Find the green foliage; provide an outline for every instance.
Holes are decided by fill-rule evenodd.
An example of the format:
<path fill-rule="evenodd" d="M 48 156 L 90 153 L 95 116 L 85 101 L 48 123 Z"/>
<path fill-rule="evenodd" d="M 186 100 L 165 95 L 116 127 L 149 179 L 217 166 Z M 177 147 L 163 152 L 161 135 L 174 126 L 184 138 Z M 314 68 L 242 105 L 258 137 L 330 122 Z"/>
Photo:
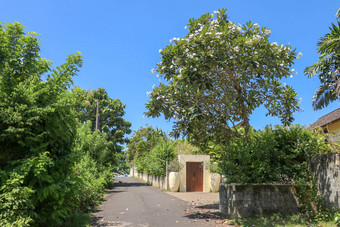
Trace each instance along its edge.
<path fill-rule="evenodd" d="M 179 155 L 187 155 L 196 154 L 200 154 L 201 152 L 198 148 L 190 143 L 186 140 L 176 140 L 176 153 Z"/>
<path fill-rule="evenodd" d="M 210 141 L 220 144 L 226 143 L 234 136 L 242 137 L 244 133 L 240 132 L 241 128 L 237 124 L 242 123 L 246 135 L 250 129 L 249 117 L 255 109 L 262 105 L 268 110 L 267 115 L 279 117 L 283 124 L 287 125 L 294 120 L 293 113 L 298 109 L 297 94 L 292 87 L 282 84 L 280 80 L 289 76 L 294 72 L 290 68 L 297 57 L 295 51 L 291 47 L 268 42 L 271 31 L 267 28 L 249 22 L 242 26 L 238 26 L 227 19 L 226 9 L 221 9 L 213 14 L 205 14 L 197 19 L 189 19 L 188 33 L 185 37 L 171 39 L 172 43 L 161 50 L 162 59 L 154 71 L 158 73 L 158 77 L 164 80 L 150 92 L 151 97 L 146 106 L 148 110 L 146 116 L 159 117 L 162 113 L 167 120 L 174 119 L 174 134 L 176 138 L 181 134 L 188 137 L 189 141 L 198 146 L 206 144 Z"/>
<path fill-rule="evenodd" d="M 269 215 L 265 215 L 253 217 L 245 218 L 236 218 L 229 221 L 228 223 L 238 226 L 251 226 L 274 227 L 299 227 L 308 226 L 313 227 L 311 226 L 333 227 L 335 226 L 333 222 L 330 221 L 326 222 L 321 221 L 315 222 L 313 222 L 307 218 L 307 217 L 302 214 L 294 215 L 284 215 L 280 213 L 276 213 L 278 214 Z"/>
<path fill-rule="evenodd" d="M 289 182 L 295 179 L 308 177 L 308 161 L 311 156 L 332 151 L 331 148 L 327 143 L 324 135 L 319 131 L 315 131 L 296 125 L 289 127 L 277 126 L 273 127 L 267 127 L 262 131 L 251 131 L 246 139 L 238 138 L 234 138 L 224 149 L 221 161 L 220 166 L 227 179 L 227 182 L 238 183 L 252 183 Z"/>
<path fill-rule="evenodd" d="M 131 123 L 123 119 L 125 106 L 120 100 L 110 98 L 104 88 L 95 89 L 91 91 L 86 91 L 78 87 L 74 87 L 72 90 L 72 96 L 76 113 L 78 118 L 81 123 L 91 121 L 90 129 L 95 130 L 97 99 L 99 102 L 99 133 L 104 133 L 106 141 L 111 141 L 104 152 L 94 152 L 101 155 L 103 159 L 111 160 L 108 158 L 115 156 L 114 163 L 117 172 L 126 172 L 128 168 L 125 159 L 125 155 L 123 151 L 123 144 L 128 142 L 128 140 L 125 136 L 131 133 L 130 126 L 131 128 Z M 94 142 L 99 137 L 95 137 L 90 141 Z M 106 158 L 104 154 L 108 155 Z M 97 149 L 100 150 L 99 146 Z"/>
<path fill-rule="evenodd" d="M 318 48 L 317 52 L 320 54 L 319 61 L 305 69 L 305 74 L 310 77 L 314 75 L 318 74 L 319 79 L 321 84 L 314 94 L 312 105 L 315 111 L 323 108 L 327 106 L 330 102 L 338 100 L 340 93 L 340 21 L 337 21 L 337 23 L 332 23 L 332 26 L 330 28 L 330 32 L 326 34 L 317 42 Z M 337 13 L 337 17 L 339 18 L 340 8 Z"/>
<path fill-rule="evenodd" d="M 127 154 L 128 160 L 131 164 L 135 163 L 137 165 L 137 169 L 139 166 L 139 171 L 143 171 L 143 164 L 141 164 L 143 157 L 145 157 L 152 149 L 161 138 L 165 139 L 166 137 L 165 133 L 161 130 L 152 128 L 153 127 L 149 126 L 145 128 L 143 128 L 143 127 L 136 131 L 134 131 L 127 146 L 128 147 Z"/>
<path fill-rule="evenodd" d="M 305 215 L 308 220 L 312 222 L 328 221 L 332 221 L 334 219 L 334 215 L 325 205 L 324 201 L 318 193 L 316 182 L 310 175 L 306 177 L 300 178 L 295 179 L 294 186 L 297 191 L 297 195 L 299 202 L 300 208 L 300 212 Z"/>
<path fill-rule="evenodd" d="M 176 155 L 175 150 L 175 146 L 176 146 L 175 142 L 168 139 L 169 140 L 164 140 L 160 139 L 153 149 L 149 152 L 145 158 L 145 171 L 147 174 L 159 176 L 165 176 L 166 174 L 166 162 L 168 161 L 172 161 L 175 157 Z"/>
<path fill-rule="evenodd" d="M 129 132 L 130 124 L 122 119 L 124 106 L 119 101 L 108 98 L 104 89 L 99 89 L 102 99 L 103 107 L 109 114 L 103 114 L 107 121 L 102 129 L 103 133 L 91 131 L 92 123 L 80 124 L 77 119 L 79 108 L 76 104 L 85 101 L 79 97 L 81 89 L 73 93 L 69 92 L 72 81 L 83 61 L 80 53 L 69 56 L 64 64 L 53 69 L 50 61 L 39 57 L 40 46 L 35 32 L 24 33 L 23 26 L 17 22 L 13 24 L 0 24 L 0 145 L 0 226 L 84 226 L 88 218 L 87 212 L 100 202 L 106 187 L 112 183 L 113 170 L 118 170 L 124 156 L 121 151 L 121 143 L 125 142 L 124 134 Z"/>
<path fill-rule="evenodd" d="M 24 226 L 28 226 L 32 222 L 32 218 L 34 215 L 34 207 L 30 199 L 34 191 L 28 187 L 23 186 L 24 176 L 20 175 L 16 173 L 12 173 L 7 181 L 0 189 L 0 226 L 17 226 L 19 227 Z"/>
<path fill-rule="evenodd" d="M 177 158 L 175 159 L 170 162 L 169 161 L 169 166 L 168 168 L 169 172 L 179 172 L 184 166 L 183 164 L 179 162 Z"/>
<path fill-rule="evenodd" d="M 7 221 L 6 225 L 16 225 L 14 223 L 40 225 L 60 225 L 70 214 L 70 198 L 72 194 L 67 189 L 71 188 L 72 180 L 69 176 L 74 160 L 72 153 L 72 148 L 75 135 L 76 121 L 71 106 L 68 90 L 72 82 L 72 78 L 78 71 L 83 62 L 80 53 L 70 55 L 62 65 L 52 69 L 50 61 L 39 57 L 40 49 L 36 33 L 25 34 L 20 23 L 15 22 L 14 24 L 5 24 L 0 27 L 0 124 L 1 131 L 0 138 L 1 147 L 0 152 L 0 159 L 1 181 L 3 185 L 1 191 L 1 197 L 7 207 L 13 206 L 11 213 L 6 209 L 1 209 L 1 222 Z M 21 209 L 34 208 L 31 213 Z M 17 197 L 19 204 L 13 199 L 13 195 Z M 18 183 L 12 183 L 16 179 Z M 12 193 L 8 190 L 13 188 Z"/>
<path fill-rule="evenodd" d="M 79 154 L 83 154 L 84 152 L 97 162 L 98 166 L 108 168 L 112 167 L 117 165 L 118 160 L 116 160 L 116 152 L 113 148 L 112 150 L 113 142 L 109 140 L 109 136 L 105 133 L 102 133 L 98 131 L 92 131 L 92 124 L 90 120 L 85 124 L 80 124 L 77 133 L 77 137 L 75 141 L 75 148 L 74 146 L 75 151 L 79 153 Z"/>
<path fill-rule="evenodd" d="M 108 139 L 117 144 L 123 144 L 129 141 L 124 135 L 131 133 L 130 126 L 131 128 L 131 123 L 125 120 L 123 117 L 125 113 L 124 108 L 125 110 L 126 105 L 122 103 L 119 99 L 113 99 L 109 97 L 105 89 L 106 88 L 101 88 L 95 89 L 91 91 L 86 91 L 78 87 L 74 87 L 72 90 L 73 98 L 74 96 L 75 108 L 80 122 L 84 123 L 90 120 L 92 122 L 91 129 L 94 130 L 95 128 L 96 117 L 97 101 L 98 99 L 99 103 L 99 128 L 101 132 L 107 133 Z"/>

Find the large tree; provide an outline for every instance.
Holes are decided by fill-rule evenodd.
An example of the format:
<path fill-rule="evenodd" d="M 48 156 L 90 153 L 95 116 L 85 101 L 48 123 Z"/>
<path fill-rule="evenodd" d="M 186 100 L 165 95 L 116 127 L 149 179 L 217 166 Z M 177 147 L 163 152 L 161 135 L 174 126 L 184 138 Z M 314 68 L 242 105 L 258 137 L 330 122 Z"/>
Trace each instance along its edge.
<path fill-rule="evenodd" d="M 339 99 L 340 93 L 340 20 L 340 8 L 337 13 L 337 18 L 338 20 L 336 24 L 332 23 L 332 25 L 330 28 L 330 32 L 321 37 L 317 44 L 318 48 L 317 52 L 320 54 L 319 61 L 305 69 L 305 73 L 310 77 L 318 74 L 321 84 L 314 94 L 312 104 L 314 110 L 318 110 L 323 108 L 327 106 L 331 102 Z"/>
<path fill-rule="evenodd" d="M 146 104 L 148 111 L 146 116 L 159 117 L 162 113 L 167 120 L 174 119 L 174 130 L 176 137 L 180 134 L 188 136 L 191 142 L 202 143 L 212 140 L 221 143 L 228 141 L 231 136 L 241 136 L 248 133 L 250 128 L 249 119 L 254 110 L 262 105 L 267 109 L 267 115 L 280 117 L 282 122 L 286 125 L 293 121 L 293 114 L 298 108 L 297 94 L 292 87 L 281 83 L 280 80 L 292 74 L 291 66 L 296 57 L 296 52 L 288 45 L 279 45 L 268 40 L 271 33 L 270 29 L 249 22 L 242 26 L 234 23 L 227 19 L 226 9 L 222 9 L 211 14 L 205 14 L 197 19 L 190 19 L 187 28 L 189 33 L 182 38 L 174 38 L 170 40 L 171 44 L 160 50 L 162 60 L 153 71 L 157 72 L 159 77 L 164 80 L 150 92 L 150 101 Z M 243 124 L 242 130 L 237 124 Z"/>
<path fill-rule="evenodd" d="M 84 123 L 90 120 L 92 123 L 92 129 L 95 130 L 96 115 L 97 107 L 97 99 L 99 104 L 99 130 L 108 134 L 110 140 L 116 144 L 122 144 L 128 142 L 128 139 L 124 136 L 131 133 L 130 126 L 131 128 L 131 123 L 125 120 L 123 117 L 125 114 L 125 110 L 126 105 L 122 103 L 119 99 L 113 99 L 109 97 L 105 89 L 106 88 L 100 88 L 87 91 L 75 86 L 72 90 L 74 99 L 75 107 L 80 122 Z"/>

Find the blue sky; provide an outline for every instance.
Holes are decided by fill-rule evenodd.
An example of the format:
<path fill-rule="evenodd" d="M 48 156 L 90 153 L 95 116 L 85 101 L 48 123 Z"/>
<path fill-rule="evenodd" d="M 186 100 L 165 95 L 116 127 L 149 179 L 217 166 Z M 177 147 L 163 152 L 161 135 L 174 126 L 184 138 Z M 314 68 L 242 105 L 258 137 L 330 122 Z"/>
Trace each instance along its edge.
<path fill-rule="evenodd" d="M 93 89 L 104 86 L 112 98 L 117 98 L 127 105 L 126 110 L 126 119 L 132 123 L 132 129 L 135 130 L 147 124 L 169 131 L 173 125 L 162 118 L 155 119 L 143 118 L 143 114 L 147 100 L 146 94 L 158 80 L 151 70 L 161 60 L 158 51 L 168 45 L 171 38 L 184 36 L 187 30 L 183 29 L 188 23 L 189 18 L 197 18 L 204 13 L 211 12 L 220 8 L 227 8 L 229 18 L 232 22 L 243 24 L 249 20 L 262 26 L 268 27 L 272 31 L 271 40 L 282 44 L 289 44 L 304 55 L 296 61 L 293 67 L 298 74 L 283 81 L 295 88 L 302 100 L 301 106 L 304 111 L 295 114 L 295 124 L 309 125 L 325 114 L 339 107 L 339 102 L 335 102 L 325 109 L 316 112 L 312 110 L 311 102 L 313 94 L 319 84 L 317 76 L 309 80 L 303 73 L 304 68 L 312 64 L 318 60 L 316 43 L 319 38 L 329 31 L 329 27 L 335 20 L 335 14 L 340 5 L 340 0 L 288 0 L 284 1 L 272 0 L 180 0 L 165 1 L 155 0 L 100 0 L 96 1 L 80 0 L 20 0 L 3 0 L 0 9 L 0 22 L 11 22 L 18 21 L 26 27 L 25 31 L 34 31 L 41 34 L 41 56 L 53 61 L 55 65 L 62 64 L 66 56 L 77 51 L 83 52 L 84 64 L 78 76 L 74 78 L 75 85 L 85 89 Z M 255 128 L 260 129 L 266 125 L 279 123 L 278 119 L 265 117 L 263 110 L 259 109 L 251 116 L 251 123 Z"/>

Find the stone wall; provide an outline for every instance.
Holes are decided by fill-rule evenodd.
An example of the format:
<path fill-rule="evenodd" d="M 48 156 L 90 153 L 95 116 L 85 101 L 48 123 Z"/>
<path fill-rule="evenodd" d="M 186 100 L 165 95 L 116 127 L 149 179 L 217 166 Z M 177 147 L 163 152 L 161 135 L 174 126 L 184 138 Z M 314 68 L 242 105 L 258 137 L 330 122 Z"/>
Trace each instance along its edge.
<path fill-rule="evenodd" d="M 233 216 L 234 217 L 246 217 L 250 216 L 274 213 L 293 214 L 298 213 L 298 204 L 294 188 L 290 185 L 255 184 L 242 185 L 240 184 L 220 184 L 220 209 L 221 213 Z"/>
<path fill-rule="evenodd" d="M 340 168 L 340 153 L 331 153 L 333 154 L 320 155 L 312 158 L 310 164 L 310 168 L 314 175 L 317 182 L 317 186 L 320 196 L 324 199 L 326 206 L 330 208 L 335 207 L 340 209 L 340 176 L 339 172 Z"/>

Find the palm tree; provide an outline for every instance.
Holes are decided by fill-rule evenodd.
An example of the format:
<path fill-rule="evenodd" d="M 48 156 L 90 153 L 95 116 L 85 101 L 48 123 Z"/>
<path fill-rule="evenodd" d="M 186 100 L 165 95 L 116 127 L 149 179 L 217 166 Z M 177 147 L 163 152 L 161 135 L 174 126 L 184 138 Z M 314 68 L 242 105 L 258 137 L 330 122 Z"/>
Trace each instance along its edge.
<path fill-rule="evenodd" d="M 339 99 L 340 95 L 340 9 L 336 13 L 337 19 L 337 24 L 332 23 L 332 25 L 330 28 L 330 33 L 327 33 L 325 36 L 321 37 L 317 44 L 318 48 L 317 52 L 320 53 L 319 61 L 311 66 L 305 68 L 305 73 L 310 77 L 317 74 L 320 80 L 321 84 L 314 94 L 313 99 L 312 105 L 315 111 L 324 108 L 331 102 Z"/>

